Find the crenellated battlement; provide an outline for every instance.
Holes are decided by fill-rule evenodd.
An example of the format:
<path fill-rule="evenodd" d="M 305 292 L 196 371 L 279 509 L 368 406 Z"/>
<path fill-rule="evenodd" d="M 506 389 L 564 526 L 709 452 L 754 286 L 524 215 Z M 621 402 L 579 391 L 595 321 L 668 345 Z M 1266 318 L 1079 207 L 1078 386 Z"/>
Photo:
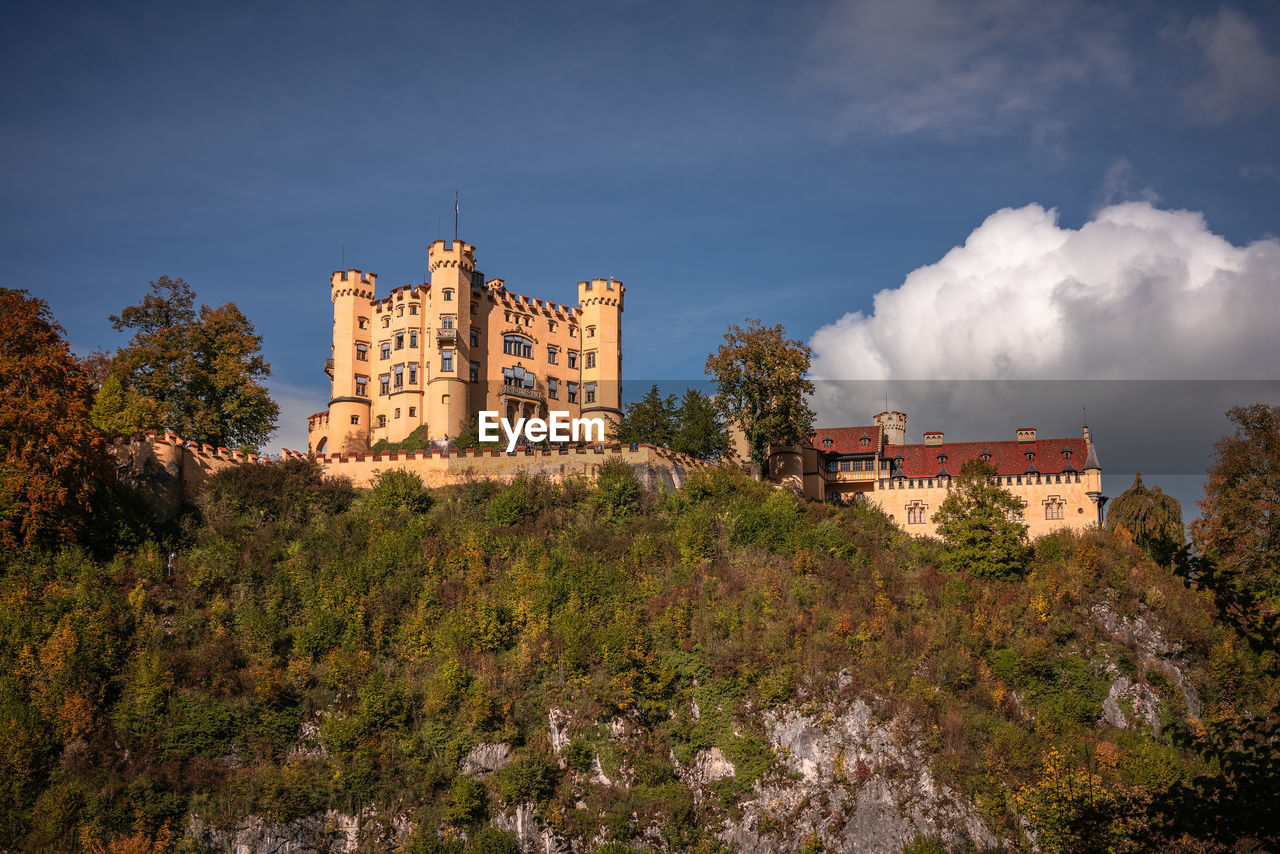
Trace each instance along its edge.
<path fill-rule="evenodd" d="M 462 241 L 447 242 L 441 238 L 432 242 L 428 248 L 429 271 L 434 272 L 438 269 L 448 267 L 456 267 L 469 272 L 475 270 L 475 247 Z"/>
<path fill-rule="evenodd" d="M 597 306 L 617 306 L 622 310 L 625 292 L 625 286 L 620 280 L 609 278 L 596 278 L 578 282 L 579 302 L 580 307 Z"/>
<path fill-rule="evenodd" d="M 331 295 L 334 300 L 343 296 L 353 296 L 373 301 L 376 288 L 376 282 L 377 274 L 364 272 L 356 269 L 351 269 L 346 271 L 334 271 L 331 276 Z"/>

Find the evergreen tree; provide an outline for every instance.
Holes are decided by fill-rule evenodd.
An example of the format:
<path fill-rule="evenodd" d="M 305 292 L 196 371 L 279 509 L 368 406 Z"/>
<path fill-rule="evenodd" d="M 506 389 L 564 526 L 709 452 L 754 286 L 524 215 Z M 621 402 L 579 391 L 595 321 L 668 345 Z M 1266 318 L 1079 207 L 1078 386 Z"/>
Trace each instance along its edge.
<path fill-rule="evenodd" d="M 800 341 L 787 339 L 782 324 L 766 328 L 757 320 L 747 319 L 745 328 L 732 323 L 724 337 L 726 342 L 707 358 L 706 371 L 714 376 L 717 387 L 716 404 L 728 423 L 737 425 L 747 437 L 751 460 L 762 472 L 770 448 L 800 444 L 812 431 L 814 416 L 805 399 L 814 391 L 813 383 L 804 377 L 810 366 L 811 350 Z"/>
<path fill-rule="evenodd" d="M 125 387 L 155 402 L 164 424 L 186 439 L 222 446 L 258 449 L 274 429 L 279 410 L 260 381 L 271 372 L 260 352 L 261 338 L 234 303 L 195 308 L 195 294 L 184 281 L 163 276 L 151 284 L 152 291 L 139 303 L 110 318 L 115 329 L 135 331 L 127 347 L 120 350 L 114 362 Z"/>
<path fill-rule="evenodd" d="M 676 415 L 677 424 L 671 445 L 672 449 L 703 461 L 716 461 L 721 457 L 727 446 L 727 435 L 724 420 L 712 399 L 698 389 L 690 387 L 685 390 Z"/>
<path fill-rule="evenodd" d="M 0 546 L 11 548 L 74 539 L 81 530 L 95 487 L 109 475 L 105 444 L 90 423 L 91 383 L 62 337 L 62 328 L 52 319 L 45 301 L 30 297 L 25 291 L 0 288 L 0 454 Z"/>
<path fill-rule="evenodd" d="M 993 578 L 1013 578 L 1024 574 L 1030 554 L 1026 524 L 1021 521 L 1024 508 L 1022 501 L 995 482 L 996 467 L 977 459 L 970 459 L 962 465 L 958 480 L 933 517 L 940 535 L 948 545 L 944 559 L 945 566 L 953 571 L 966 571 L 975 576 Z"/>
<path fill-rule="evenodd" d="M 676 428 L 676 399 L 674 395 L 662 396 L 655 383 L 641 400 L 627 405 L 626 410 L 614 433 L 614 440 L 624 444 L 646 443 L 660 446 L 672 444 Z"/>
<path fill-rule="evenodd" d="M 156 402 L 143 397 L 134 389 L 125 389 L 118 376 L 108 373 L 95 397 L 91 415 L 92 424 L 109 437 L 134 435 L 149 429 L 159 429 L 162 425 Z"/>
<path fill-rule="evenodd" d="M 1184 547 L 1186 540 L 1180 501 L 1162 492 L 1159 486 L 1148 489 L 1143 482 L 1141 474 L 1137 474 L 1133 485 L 1110 503 L 1106 516 L 1106 527 L 1113 530 L 1122 528 L 1159 563 L 1166 564 L 1175 558 Z"/>

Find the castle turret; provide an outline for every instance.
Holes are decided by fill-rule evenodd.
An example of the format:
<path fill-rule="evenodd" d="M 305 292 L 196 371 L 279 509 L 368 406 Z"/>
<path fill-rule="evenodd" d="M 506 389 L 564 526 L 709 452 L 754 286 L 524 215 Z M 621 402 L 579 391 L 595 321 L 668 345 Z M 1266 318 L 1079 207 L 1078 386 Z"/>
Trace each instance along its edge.
<path fill-rule="evenodd" d="M 896 411 L 883 411 L 873 416 L 874 423 L 880 428 L 884 443 L 890 445 L 901 445 L 905 444 L 907 414 Z"/>
<path fill-rule="evenodd" d="M 433 438 L 456 437 L 462 432 L 470 409 L 467 361 L 463 359 L 471 323 L 472 282 L 475 271 L 474 246 L 458 241 L 435 240 L 428 249 L 431 293 L 427 340 L 427 382 L 424 405 Z"/>
<path fill-rule="evenodd" d="M 336 271 L 331 275 L 331 297 L 334 308 L 332 356 L 328 368 L 332 381 L 331 398 L 329 404 L 329 431 L 324 450 L 330 453 L 358 453 L 367 450 L 369 443 L 371 397 L 370 382 L 370 338 L 369 305 L 375 293 L 376 274 L 352 270 Z"/>
<path fill-rule="evenodd" d="M 581 409 L 582 417 L 604 417 L 611 433 L 622 417 L 621 400 L 621 314 L 624 309 L 625 288 L 621 282 L 613 279 L 596 278 L 578 283 L 582 358 L 581 378 L 582 386 Z"/>

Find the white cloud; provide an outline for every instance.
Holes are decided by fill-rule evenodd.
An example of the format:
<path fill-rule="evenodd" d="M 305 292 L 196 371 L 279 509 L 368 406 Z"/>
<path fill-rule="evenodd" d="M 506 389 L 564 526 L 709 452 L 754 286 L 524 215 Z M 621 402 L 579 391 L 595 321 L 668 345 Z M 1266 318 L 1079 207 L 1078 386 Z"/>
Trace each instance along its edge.
<path fill-rule="evenodd" d="M 1280 100 L 1280 53 L 1268 52 L 1254 23 L 1237 11 L 1223 6 L 1216 15 L 1195 20 L 1185 32 L 1185 37 L 1202 50 L 1207 69 L 1204 77 L 1182 91 L 1184 100 L 1195 111 L 1198 120 L 1212 124 L 1221 123 L 1235 117 L 1258 114 Z"/>
<path fill-rule="evenodd" d="M 1101 207 L 1124 201 L 1144 201 L 1154 204 L 1159 202 L 1160 196 L 1154 189 L 1148 186 L 1139 188 L 1135 185 L 1133 177 L 1133 165 L 1127 158 L 1121 157 L 1112 163 L 1105 174 L 1103 181 Z"/>
<path fill-rule="evenodd" d="M 997 211 L 940 260 L 911 272 L 899 286 L 877 293 L 871 315 L 853 311 L 813 334 L 814 379 L 834 381 L 983 380 L 1280 380 L 1280 333 L 1275 310 L 1280 298 L 1280 240 L 1271 238 L 1240 247 L 1209 231 L 1201 213 L 1160 209 L 1141 201 L 1105 207 L 1078 230 L 1059 226 L 1056 212 L 1036 205 Z M 884 402 L 849 393 L 850 383 L 820 382 L 816 403 L 822 422 L 861 423 Z M 957 400 L 955 407 L 937 406 L 944 414 L 975 403 Z M 1078 414 L 1081 400 L 1069 407 Z"/>
<path fill-rule="evenodd" d="M 1119 46 L 1117 16 L 1094 5 L 1076 0 L 1055 4 L 1030 3 L 1019 0 L 980 0 L 964 4 L 937 0 L 836 0 L 819 24 L 812 52 L 820 59 L 813 73 L 815 84 L 835 97 L 834 117 L 840 131 L 903 134 L 918 132 L 971 133 L 999 129 L 1013 120 L 1030 119 L 1035 133 L 1044 134 L 1046 117 L 1052 115 L 1051 103 L 1064 89 L 1091 83 L 1122 85 L 1127 81 L 1127 59 Z"/>

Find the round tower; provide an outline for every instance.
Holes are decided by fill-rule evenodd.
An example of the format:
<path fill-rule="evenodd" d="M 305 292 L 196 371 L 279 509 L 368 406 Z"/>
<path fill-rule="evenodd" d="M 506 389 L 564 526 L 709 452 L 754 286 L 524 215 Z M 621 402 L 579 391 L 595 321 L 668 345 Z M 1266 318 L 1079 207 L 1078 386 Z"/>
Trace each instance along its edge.
<path fill-rule="evenodd" d="M 331 277 L 331 297 L 334 307 L 332 358 L 327 368 L 333 381 L 329 406 L 329 432 L 326 449 L 330 453 L 363 453 L 369 446 L 371 397 L 368 354 L 370 343 L 369 305 L 375 294 L 376 274 L 352 270 L 334 272 Z"/>
<path fill-rule="evenodd" d="M 468 344 L 471 325 L 472 279 L 475 272 L 475 247 L 460 241 L 435 240 L 428 248 L 428 267 L 430 275 L 430 306 L 427 311 L 426 372 L 428 378 L 425 393 L 424 409 L 432 438 L 456 437 L 462 432 L 470 409 L 469 362 L 463 356 L 469 352 Z"/>
<path fill-rule="evenodd" d="M 874 423 L 880 428 L 884 443 L 891 445 L 905 445 L 907 415 L 898 411 L 884 411 L 874 415 Z"/>
<path fill-rule="evenodd" d="M 610 437 L 622 417 L 621 400 L 621 315 L 624 309 L 625 288 L 621 282 L 613 279 L 598 278 L 577 283 L 580 309 L 581 361 L 581 414 L 583 418 L 600 417 L 605 419 Z"/>

